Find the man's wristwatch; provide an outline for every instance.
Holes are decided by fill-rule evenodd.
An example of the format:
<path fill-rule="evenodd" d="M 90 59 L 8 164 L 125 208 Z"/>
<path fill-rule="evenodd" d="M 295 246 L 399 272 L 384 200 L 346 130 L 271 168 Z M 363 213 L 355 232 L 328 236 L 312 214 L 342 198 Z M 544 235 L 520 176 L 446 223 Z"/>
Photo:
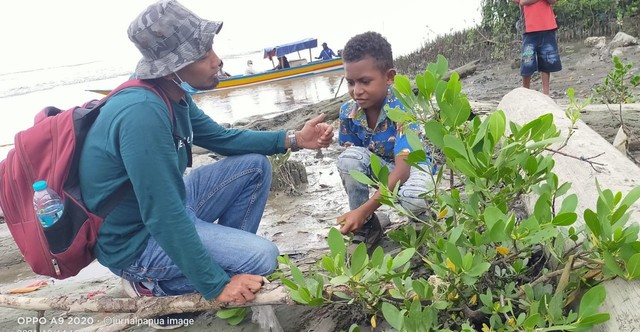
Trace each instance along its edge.
<path fill-rule="evenodd" d="M 298 146 L 294 130 L 289 130 L 287 133 L 287 137 L 289 141 L 290 144 L 289 147 L 293 153 L 297 151 L 300 150 L 300 147 Z"/>

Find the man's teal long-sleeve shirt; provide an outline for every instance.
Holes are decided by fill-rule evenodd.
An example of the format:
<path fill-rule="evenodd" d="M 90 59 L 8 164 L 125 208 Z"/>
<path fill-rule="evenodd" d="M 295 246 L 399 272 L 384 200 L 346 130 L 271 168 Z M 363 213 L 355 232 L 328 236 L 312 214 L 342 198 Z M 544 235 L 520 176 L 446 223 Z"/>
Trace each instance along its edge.
<path fill-rule="evenodd" d="M 86 205 L 92 211 L 96 211 L 99 204 L 127 181 L 132 181 L 133 192 L 126 194 L 105 220 L 99 232 L 95 253 L 100 263 L 111 268 L 124 269 L 136 261 L 145 249 L 149 238 L 153 237 L 196 288 L 207 299 L 213 299 L 220 293 L 229 280 L 227 273 L 207 254 L 185 209 L 185 191 L 183 176 L 187 166 L 187 150 L 183 143 L 176 148 L 173 135 L 177 135 L 197 145 L 223 155 L 233 155 L 256 153 L 267 155 L 285 152 L 285 131 L 254 131 L 223 128 L 198 108 L 190 97 L 178 102 L 172 102 L 175 124 L 174 130 L 167 106 L 159 96 L 147 89 L 135 87 L 126 89 L 113 96 L 101 110 L 100 114 L 88 133 L 80 159 L 80 180 L 82 195 Z"/>

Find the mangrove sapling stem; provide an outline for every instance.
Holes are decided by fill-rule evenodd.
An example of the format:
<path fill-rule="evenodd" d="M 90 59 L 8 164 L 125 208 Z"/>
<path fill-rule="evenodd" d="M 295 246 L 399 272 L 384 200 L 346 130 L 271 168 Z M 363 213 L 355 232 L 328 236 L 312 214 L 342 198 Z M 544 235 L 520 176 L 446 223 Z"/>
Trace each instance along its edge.
<path fill-rule="evenodd" d="M 564 271 L 564 266 L 562 269 L 556 270 L 546 274 L 542 276 L 530 283 L 528 284 L 532 287 L 542 282 L 544 282 L 559 275 L 561 275 Z M 572 270 L 576 270 L 585 266 L 586 266 L 586 264 L 580 263 L 573 265 Z M 519 298 L 523 296 L 525 293 L 523 289 L 522 289 L 516 293 L 515 297 Z"/>

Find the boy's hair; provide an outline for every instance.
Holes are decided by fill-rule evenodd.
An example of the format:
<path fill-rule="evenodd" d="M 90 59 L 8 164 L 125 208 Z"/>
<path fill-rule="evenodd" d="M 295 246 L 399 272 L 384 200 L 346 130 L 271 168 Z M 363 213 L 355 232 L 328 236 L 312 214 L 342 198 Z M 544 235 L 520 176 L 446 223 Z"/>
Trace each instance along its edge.
<path fill-rule="evenodd" d="M 353 37 L 347 42 L 342 52 L 342 57 L 344 62 L 357 62 L 369 56 L 376 60 L 377 66 L 382 72 L 386 72 L 389 69 L 393 68 L 393 57 L 390 43 L 378 32 L 369 31 Z"/>

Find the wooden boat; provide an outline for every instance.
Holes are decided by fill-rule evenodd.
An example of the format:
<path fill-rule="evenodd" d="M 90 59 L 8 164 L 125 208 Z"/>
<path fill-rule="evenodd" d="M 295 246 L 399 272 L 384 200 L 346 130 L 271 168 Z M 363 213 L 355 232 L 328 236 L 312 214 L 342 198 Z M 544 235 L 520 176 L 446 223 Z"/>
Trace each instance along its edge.
<path fill-rule="evenodd" d="M 289 60 L 290 68 L 286 68 L 277 70 L 270 70 L 250 75 L 237 75 L 221 79 L 219 84 L 215 89 L 211 90 L 199 91 L 198 94 L 209 93 L 238 87 L 242 87 L 286 79 L 318 74 L 342 69 L 343 62 L 342 58 L 337 58 L 325 61 L 315 61 L 309 62 L 299 55 L 299 59 Z M 264 59 L 268 58 L 273 62 L 273 57 L 278 57 L 297 52 L 308 49 L 310 59 L 314 59 L 311 53 L 311 49 L 317 47 L 317 39 L 310 38 L 299 41 L 273 47 L 268 47 L 264 49 Z M 108 89 L 92 89 L 87 91 L 99 93 L 106 95 L 112 90 Z"/>

